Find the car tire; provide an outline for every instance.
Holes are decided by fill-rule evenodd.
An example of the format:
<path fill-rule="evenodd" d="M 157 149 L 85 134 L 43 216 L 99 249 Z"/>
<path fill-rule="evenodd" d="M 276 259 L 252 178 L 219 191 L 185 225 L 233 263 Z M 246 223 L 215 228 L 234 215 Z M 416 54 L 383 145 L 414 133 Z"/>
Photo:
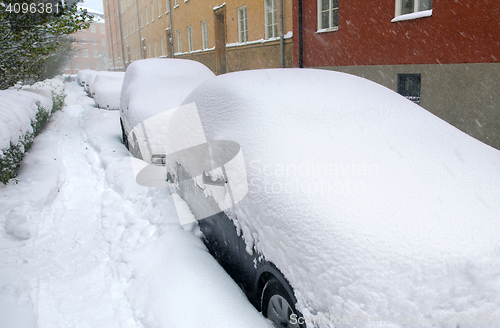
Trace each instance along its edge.
<path fill-rule="evenodd" d="M 298 322 L 301 315 L 295 308 L 295 296 L 291 295 L 279 280 L 273 277 L 266 283 L 262 291 L 261 304 L 262 313 L 266 318 L 272 322 L 275 327 L 300 328 L 304 328 L 306 327 Z M 291 290 L 290 285 L 288 289 Z M 290 316 L 295 315 L 294 318 Z"/>
<path fill-rule="evenodd" d="M 128 151 L 129 149 L 129 147 L 128 138 L 124 130 L 123 124 L 121 122 L 122 137 L 122 141 L 125 146 Z"/>

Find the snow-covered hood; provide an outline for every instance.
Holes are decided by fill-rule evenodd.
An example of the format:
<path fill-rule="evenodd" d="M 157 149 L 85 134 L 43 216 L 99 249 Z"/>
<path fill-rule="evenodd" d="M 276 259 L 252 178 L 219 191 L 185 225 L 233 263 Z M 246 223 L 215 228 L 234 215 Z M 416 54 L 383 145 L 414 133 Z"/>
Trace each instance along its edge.
<path fill-rule="evenodd" d="M 358 321 L 345 326 L 369 327 L 369 318 L 423 318 L 405 326 L 431 327 L 431 318 L 439 317 L 439 327 L 446 327 L 446 315 L 497 315 L 500 324 L 500 152 L 474 139 L 387 88 L 361 78 L 341 73 L 320 70 L 287 69 L 248 71 L 222 75 L 201 85 L 189 95 L 184 104 L 195 103 L 207 140 L 232 140 L 241 145 L 248 179 L 248 195 L 236 205 L 237 222 L 247 243 L 252 244 L 281 270 L 295 289 L 299 308 L 306 317 L 357 317 Z"/>

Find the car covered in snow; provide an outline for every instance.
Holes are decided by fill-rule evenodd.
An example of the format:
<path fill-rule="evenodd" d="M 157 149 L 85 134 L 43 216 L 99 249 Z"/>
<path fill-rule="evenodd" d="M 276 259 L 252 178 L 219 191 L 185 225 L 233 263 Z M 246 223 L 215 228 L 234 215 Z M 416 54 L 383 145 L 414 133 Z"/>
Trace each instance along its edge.
<path fill-rule="evenodd" d="M 89 75 L 91 71 L 92 70 L 80 70 L 77 74 L 77 81 L 80 86 L 85 86 L 85 84 Z"/>
<path fill-rule="evenodd" d="M 118 110 L 120 105 L 120 96 L 123 82 L 125 74 L 124 72 L 99 72 L 96 76 L 94 82 L 94 100 L 96 107 L 100 108 L 109 109 L 114 109 Z"/>
<path fill-rule="evenodd" d="M 278 327 L 374 327 L 381 323 L 391 327 L 456 327 L 471 324 L 483 327 L 500 327 L 500 152 L 476 140 L 391 90 L 362 78 L 334 71 L 306 69 L 277 69 L 238 72 L 220 75 L 199 85 L 169 118 L 166 166 L 170 188 L 187 202 L 202 231 L 207 248 L 242 288 L 252 303 Z"/>
<path fill-rule="evenodd" d="M 90 72 L 86 78 L 84 89 L 89 97 L 93 98 L 95 89 L 94 88 L 94 82 L 96 77 L 99 72 L 97 71 L 90 71 Z"/>
<path fill-rule="evenodd" d="M 142 159 L 147 162 L 157 164 L 162 164 L 165 156 L 164 143 L 166 122 L 172 110 L 179 106 L 188 94 L 201 83 L 215 76 L 213 72 L 201 63 L 195 61 L 180 59 L 148 59 L 136 61 L 129 65 L 126 72 L 121 93 L 120 112 L 120 119 L 123 141 L 125 145 L 135 157 Z"/>

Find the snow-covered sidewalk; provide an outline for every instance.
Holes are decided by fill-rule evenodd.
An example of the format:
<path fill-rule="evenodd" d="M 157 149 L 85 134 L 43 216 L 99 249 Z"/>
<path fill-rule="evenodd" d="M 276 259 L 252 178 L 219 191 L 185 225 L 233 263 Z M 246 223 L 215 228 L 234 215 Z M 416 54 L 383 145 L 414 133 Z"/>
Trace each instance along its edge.
<path fill-rule="evenodd" d="M 180 226 L 171 194 L 164 188 L 146 188 L 135 184 L 128 153 L 121 143 L 118 111 L 98 110 L 75 82 L 67 85 L 67 106 L 63 112 L 56 113 L 46 131 L 38 137 L 23 161 L 17 184 L 0 185 L 0 327 L 237 327 L 269 327 L 268 323 L 251 305 L 238 287 L 209 254 L 200 239 L 197 226 Z"/>

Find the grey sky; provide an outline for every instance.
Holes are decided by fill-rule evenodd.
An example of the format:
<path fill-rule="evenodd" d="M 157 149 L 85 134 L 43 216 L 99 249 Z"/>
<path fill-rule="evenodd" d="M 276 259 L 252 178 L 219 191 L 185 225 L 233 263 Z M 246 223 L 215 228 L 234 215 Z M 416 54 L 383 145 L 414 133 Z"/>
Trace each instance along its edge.
<path fill-rule="evenodd" d="M 103 1 L 101 0 L 86 0 L 82 1 L 79 1 L 80 4 L 86 7 L 93 9 L 102 13 L 104 13 L 103 8 Z"/>

